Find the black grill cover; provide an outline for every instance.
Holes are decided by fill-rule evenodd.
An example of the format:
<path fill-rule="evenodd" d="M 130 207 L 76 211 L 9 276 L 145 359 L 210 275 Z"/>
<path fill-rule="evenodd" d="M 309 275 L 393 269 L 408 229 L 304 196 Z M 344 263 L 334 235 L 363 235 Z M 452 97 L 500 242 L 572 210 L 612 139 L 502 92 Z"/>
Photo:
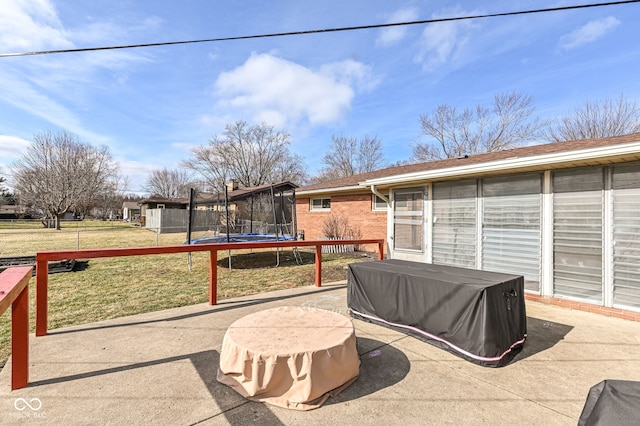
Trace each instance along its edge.
<path fill-rule="evenodd" d="M 579 426 L 593 426 L 597 425 L 606 426 L 613 425 L 620 426 L 640 425 L 640 382 L 635 381 L 613 380 L 604 380 L 591 388 L 578 423 Z"/>
<path fill-rule="evenodd" d="M 524 280 L 522 276 L 391 259 L 371 262 L 351 263 L 348 269 L 348 306 L 353 317 L 390 327 L 412 335 L 453 353 L 479 365 L 494 367 L 506 365 L 522 348 L 526 335 L 526 317 L 524 297 Z"/>

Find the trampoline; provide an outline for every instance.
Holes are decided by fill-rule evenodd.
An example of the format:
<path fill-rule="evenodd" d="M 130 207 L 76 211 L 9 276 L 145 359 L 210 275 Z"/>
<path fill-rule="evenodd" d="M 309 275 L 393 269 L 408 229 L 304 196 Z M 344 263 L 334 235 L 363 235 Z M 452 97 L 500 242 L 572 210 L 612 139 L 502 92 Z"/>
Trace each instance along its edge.
<path fill-rule="evenodd" d="M 190 244 L 209 244 L 224 243 L 231 242 L 229 243 L 244 242 L 259 242 L 282 241 L 294 241 L 297 239 L 293 236 L 269 234 L 247 233 L 249 234 L 238 234 L 222 235 L 198 238 L 198 239 L 191 240 Z"/>
<path fill-rule="evenodd" d="M 248 188 L 234 189 L 230 191 L 225 186 L 224 197 L 216 196 L 214 204 L 210 208 L 218 213 L 219 226 L 214 229 L 210 229 L 210 235 L 192 239 L 192 215 L 190 215 L 185 244 L 221 244 L 228 243 L 296 241 L 298 233 L 296 225 L 295 208 L 295 185 L 290 182 L 282 182 L 275 184 L 271 184 Z M 192 188 L 191 193 L 189 211 L 194 211 L 194 204 L 195 192 Z M 293 251 L 296 262 L 301 263 L 300 255 L 294 246 Z M 277 267 L 280 263 L 280 249 L 276 249 Z M 245 228 L 242 224 L 237 226 L 244 221 L 248 224 L 249 233 L 243 232 Z M 231 270 L 231 254 L 229 250 L 229 267 Z M 253 232 L 256 225 L 261 232 Z M 222 233 L 220 227 L 224 229 Z M 190 257 L 189 264 L 191 269 Z"/>

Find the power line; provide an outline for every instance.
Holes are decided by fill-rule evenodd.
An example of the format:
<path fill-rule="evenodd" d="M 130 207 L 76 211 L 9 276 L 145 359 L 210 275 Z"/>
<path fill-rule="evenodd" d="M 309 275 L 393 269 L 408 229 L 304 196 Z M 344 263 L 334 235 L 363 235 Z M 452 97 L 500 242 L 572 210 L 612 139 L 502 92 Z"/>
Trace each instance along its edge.
<path fill-rule="evenodd" d="M 14 57 L 66 53 L 109 50 L 128 49 L 146 47 L 166 46 L 188 44 L 204 43 L 278 37 L 327 33 L 405 26 L 478 19 L 552 12 L 591 8 L 636 3 L 640 2 L 640 0 L 624 0 L 611 2 L 577 5 L 500 13 L 441 18 L 425 20 L 356 26 L 320 29 L 254 35 L 250 35 L 205 39 L 138 44 L 80 48 L 56 50 L 10 53 L 1 53 L 0 57 Z"/>

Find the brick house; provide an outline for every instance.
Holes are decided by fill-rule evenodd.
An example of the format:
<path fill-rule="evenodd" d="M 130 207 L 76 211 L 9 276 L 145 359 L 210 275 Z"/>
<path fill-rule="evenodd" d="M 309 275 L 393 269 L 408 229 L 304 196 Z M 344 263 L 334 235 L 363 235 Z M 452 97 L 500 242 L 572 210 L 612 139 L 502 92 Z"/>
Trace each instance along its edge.
<path fill-rule="evenodd" d="M 386 257 L 524 275 L 527 295 L 586 310 L 604 309 L 611 315 L 640 319 L 640 270 L 640 133 L 617 137 L 573 141 L 531 146 L 497 152 L 389 168 L 334 181 L 298 188 L 296 203 L 298 226 L 310 240 L 321 236 L 322 223 L 331 214 L 346 215 L 350 224 L 361 228 L 363 238 L 386 238 Z"/>
<path fill-rule="evenodd" d="M 367 188 L 362 186 L 358 183 L 368 177 L 374 177 L 379 175 L 373 172 L 324 183 L 299 188 L 296 192 L 296 205 L 297 227 L 299 232 L 303 232 L 306 239 L 316 239 L 324 237 L 322 229 L 325 221 L 331 215 L 336 215 L 347 218 L 349 226 L 368 238 L 387 238 L 387 203 L 375 195 Z"/>

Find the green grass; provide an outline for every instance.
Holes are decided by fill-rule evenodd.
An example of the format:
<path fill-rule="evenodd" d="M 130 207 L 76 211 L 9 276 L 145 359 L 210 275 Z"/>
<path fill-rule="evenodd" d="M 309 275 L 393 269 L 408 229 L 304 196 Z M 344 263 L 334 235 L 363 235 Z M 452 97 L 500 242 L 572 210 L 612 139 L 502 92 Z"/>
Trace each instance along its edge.
<path fill-rule="evenodd" d="M 37 251 L 117 247 L 142 247 L 160 245 L 179 245 L 185 241 L 185 233 L 173 234 L 157 234 L 146 229 L 116 222 L 91 221 L 84 225 L 79 222 L 64 223 L 61 230 L 38 228 L 0 228 L 0 257 L 35 255 Z"/>
<path fill-rule="evenodd" d="M 98 321 L 118 317 L 200 303 L 208 301 L 209 279 L 209 253 L 193 253 L 191 271 L 185 254 L 90 259 L 85 270 L 66 273 L 49 275 L 49 329 Z M 228 252 L 218 252 L 218 300 L 282 289 L 314 284 L 315 268 L 314 251 L 301 251 L 303 265 L 296 264 L 291 251 L 280 252 L 280 266 L 276 267 L 276 252 L 272 249 L 248 252 L 232 251 L 232 270 L 228 269 Z M 32 254 L 42 250 L 75 249 L 78 242 L 78 234 L 64 229 L 60 231 L 44 230 L 7 233 L 0 229 L 0 256 L 14 256 Z M 156 234 L 144 229 L 127 226 L 80 233 L 80 248 L 155 246 L 157 237 L 159 245 L 183 244 L 184 234 Z M 346 279 L 346 265 L 355 261 L 371 260 L 357 252 L 355 256 L 323 254 L 323 283 Z M 0 366 L 10 354 L 10 311 L 0 317 Z M 35 279 L 31 279 L 29 287 L 31 326 L 33 332 L 35 324 Z"/>

